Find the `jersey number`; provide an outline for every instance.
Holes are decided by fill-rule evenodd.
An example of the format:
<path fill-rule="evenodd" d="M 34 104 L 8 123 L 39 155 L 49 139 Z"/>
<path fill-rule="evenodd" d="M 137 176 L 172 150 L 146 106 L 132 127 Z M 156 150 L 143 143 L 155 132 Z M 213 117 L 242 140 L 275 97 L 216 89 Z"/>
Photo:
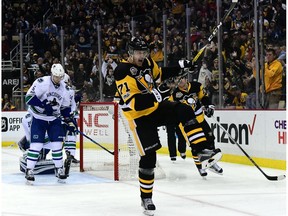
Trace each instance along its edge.
<path fill-rule="evenodd" d="M 119 89 L 121 96 L 123 93 L 124 90 L 124 93 L 131 91 L 130 90 L 127 83 L 125 81 L 125 83 L 118 85 L 118 89 Z M 126 89 L 123 89 L 124 88 Z"/>

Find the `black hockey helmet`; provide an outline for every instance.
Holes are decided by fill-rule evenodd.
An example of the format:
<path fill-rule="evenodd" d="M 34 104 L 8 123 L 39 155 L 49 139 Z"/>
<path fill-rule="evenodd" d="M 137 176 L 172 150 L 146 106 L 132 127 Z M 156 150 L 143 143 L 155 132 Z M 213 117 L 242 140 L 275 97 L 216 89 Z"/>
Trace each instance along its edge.
<path fill-rule="evenodd" d="M 131 41 L 128 44 L 129 51 L 129 55 L 133 55 L 133 51 L 135 50 L 146 51 L 148 52 L 149 51 L 148 44 L 141 38 L 132 37 Z"/>

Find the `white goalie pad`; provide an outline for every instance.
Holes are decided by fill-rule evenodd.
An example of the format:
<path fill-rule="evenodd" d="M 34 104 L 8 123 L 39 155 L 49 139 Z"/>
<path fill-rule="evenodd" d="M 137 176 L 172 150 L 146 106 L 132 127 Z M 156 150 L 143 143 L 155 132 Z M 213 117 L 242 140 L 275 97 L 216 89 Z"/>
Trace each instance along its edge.
<path fill-rule="evenodd" d="M 55 174 L 54 169 L 54 163 L 52 159 L 47 159 L 49 160 L 41 160 L 36 163 L 34 170 L 33 169 L 35 175 L 40 174 L 38 175 L 45 174 Z M 25 173 L 27 166 L 26 157 L 25 159 L 22 155 L 19 160 L 20 164 L 20 171 Z"/>

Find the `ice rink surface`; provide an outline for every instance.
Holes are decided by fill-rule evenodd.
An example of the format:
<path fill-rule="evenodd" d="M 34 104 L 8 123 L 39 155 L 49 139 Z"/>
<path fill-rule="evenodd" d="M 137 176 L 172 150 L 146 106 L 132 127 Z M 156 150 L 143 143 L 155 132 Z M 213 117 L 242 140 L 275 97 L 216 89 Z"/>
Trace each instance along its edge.
<path fill-rule="evenodd" d="M 224 176 L 209 172 L 206 181 L 200 177 L 191 158 L 184 160 L 178 157 L 176 162 L 172 163 L 167 155 L 158 155 L 159 164 L 166 174 L 166 178 L 155 180 L 153 200 L 157 209 L 154 216 L 209 216 L 286 216 L 286 180 L 273 182 L 268 180 L 253 166 L 240 165 L 221 162 L 219 164 L 224 169 Z M 1 152 L 2 170 L 1 192 L 2 216 L 103 216 L 143 216 L 143 210 L 140 204 L 138 181 L 123 181 L 117 182 L 85 173 L 80 173 L 77 167 L 73 168 L 65 184 L 58 183 L 54 175 L 36 175 L 35 185 L 26 185 L 24 174 L 19 171 L 19 158 L 22 152 L 15 148 L 3 147 Z M 269 175 L 283 175 L 286 171 L 262 168 Z"/>

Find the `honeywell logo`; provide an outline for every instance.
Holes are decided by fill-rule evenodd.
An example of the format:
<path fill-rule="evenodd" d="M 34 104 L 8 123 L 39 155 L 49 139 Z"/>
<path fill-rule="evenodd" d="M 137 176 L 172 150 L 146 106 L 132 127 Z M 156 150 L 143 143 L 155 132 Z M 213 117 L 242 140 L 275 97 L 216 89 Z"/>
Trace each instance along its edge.
<path fill-rule="evenodd" d="M 249 145 L 249 137 L 253 134 L 255 126 L 256 120 L 256 113 L 254 116 L 251 124 L 229 124 L 221 121 L 220 117 L 217 117 L 217 122 L 222 125 L 235 141 L 239 144 Z M 211 128 L 213 133 L 215 137 L 215 141 L 219 143 L 230 143 L 234 144 L 234 143 L 222 129 L 216 124 L 218 123 L 211 123 Z"/>

